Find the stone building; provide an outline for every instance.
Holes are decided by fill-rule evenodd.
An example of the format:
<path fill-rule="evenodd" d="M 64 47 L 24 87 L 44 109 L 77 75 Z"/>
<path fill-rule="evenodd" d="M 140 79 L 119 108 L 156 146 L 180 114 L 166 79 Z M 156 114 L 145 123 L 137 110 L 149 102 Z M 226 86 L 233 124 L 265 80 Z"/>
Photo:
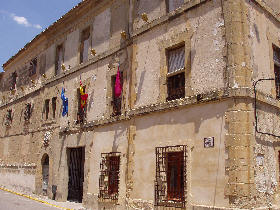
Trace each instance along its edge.
<path fill-rule="evenodd" d="M 3 65 L 5 71 L 1 73 L 0 140 L 0 185 L 46 195 L 59 201 L 75 200 L 92 209 L 165 209 L 244 208 L 280 206 L 279 170 L 280 148 L 279 138 L 280 132 L 279 114 L 280 102 L 280 5 L 278 0 L 84 0 L 36 37 Z M 121 96 L 117 97 L 115 90 L 116 83 L 121 83 Z M 62 90 L 68 99 L 68 112 L 66 115 L 66 100 L 61 100 Z M 87 100 L 81 97 L 88 93 Z"/>

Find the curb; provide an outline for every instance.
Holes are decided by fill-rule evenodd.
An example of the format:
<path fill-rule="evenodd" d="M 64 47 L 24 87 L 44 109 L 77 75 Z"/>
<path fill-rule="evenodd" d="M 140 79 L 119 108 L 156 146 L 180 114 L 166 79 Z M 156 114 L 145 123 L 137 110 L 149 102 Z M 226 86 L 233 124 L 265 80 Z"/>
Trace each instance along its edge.
<path fill-rule="evenodd" d="M 63 207 L 49 203 L 45 201 L 41 200 L 37 198 L 32 197 L 21 193 L 18 193 L 8 189 L 0 187 L 0 191 L 1 190 L 17 195 L 33 200 L 47 205 L 58 208 L 66 210 L 73 210 L 75 209 L 71 209 Z"/>

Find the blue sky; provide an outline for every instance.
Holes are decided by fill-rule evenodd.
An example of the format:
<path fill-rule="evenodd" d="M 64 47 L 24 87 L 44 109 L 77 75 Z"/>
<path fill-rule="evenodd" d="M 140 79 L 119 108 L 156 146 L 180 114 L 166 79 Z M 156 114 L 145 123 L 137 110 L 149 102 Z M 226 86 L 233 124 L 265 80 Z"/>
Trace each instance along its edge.
<path fill-rule="evenodd" d="M 0 71 L 2 71 L 2 65 L 11 57 L 17 53 L 19 49 L 23 48 L 26 43 L 30 41 L 38 34 L 58 19 L 81 1 L 82 0 L 6 0 L 1 2 L 0 11 Z"/>

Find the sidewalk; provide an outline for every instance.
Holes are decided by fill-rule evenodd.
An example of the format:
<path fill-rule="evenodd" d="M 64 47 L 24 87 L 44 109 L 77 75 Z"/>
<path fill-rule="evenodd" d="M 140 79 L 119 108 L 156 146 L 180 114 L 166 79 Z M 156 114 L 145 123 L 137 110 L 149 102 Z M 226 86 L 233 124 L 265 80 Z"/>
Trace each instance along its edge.
<path fill-rule="evenodd" d="M 50 199 L 46 196 L 41 196 L 31 193 L 21 191 L 23 190 L 12 188 L 14 189 L 8 189 L 3 186 L 0 185 L 0 190 L 15 194 L 19 196 L 22 196 L 35 201 L 38 202 L 43 203 L 46 205 L 52 206 L 60 209 L 69 210 L 85 210 L 87 209 L 82 206 L 82 203 L 68 202 L 70 201 L 62 202 L 58 202 Z"/>

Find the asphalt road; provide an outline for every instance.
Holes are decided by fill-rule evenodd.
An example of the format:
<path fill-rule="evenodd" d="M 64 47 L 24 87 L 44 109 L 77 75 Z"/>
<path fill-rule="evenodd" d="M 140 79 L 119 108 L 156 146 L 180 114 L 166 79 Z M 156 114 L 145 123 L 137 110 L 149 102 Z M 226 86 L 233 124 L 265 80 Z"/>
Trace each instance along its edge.
<path fill-rule="evenodd" d="M 58 208 L 53 207 L 27 198 L 20 196 L 4 191 L 0 190 L 0 210 L 43 210 L 58 210 Z"/>

